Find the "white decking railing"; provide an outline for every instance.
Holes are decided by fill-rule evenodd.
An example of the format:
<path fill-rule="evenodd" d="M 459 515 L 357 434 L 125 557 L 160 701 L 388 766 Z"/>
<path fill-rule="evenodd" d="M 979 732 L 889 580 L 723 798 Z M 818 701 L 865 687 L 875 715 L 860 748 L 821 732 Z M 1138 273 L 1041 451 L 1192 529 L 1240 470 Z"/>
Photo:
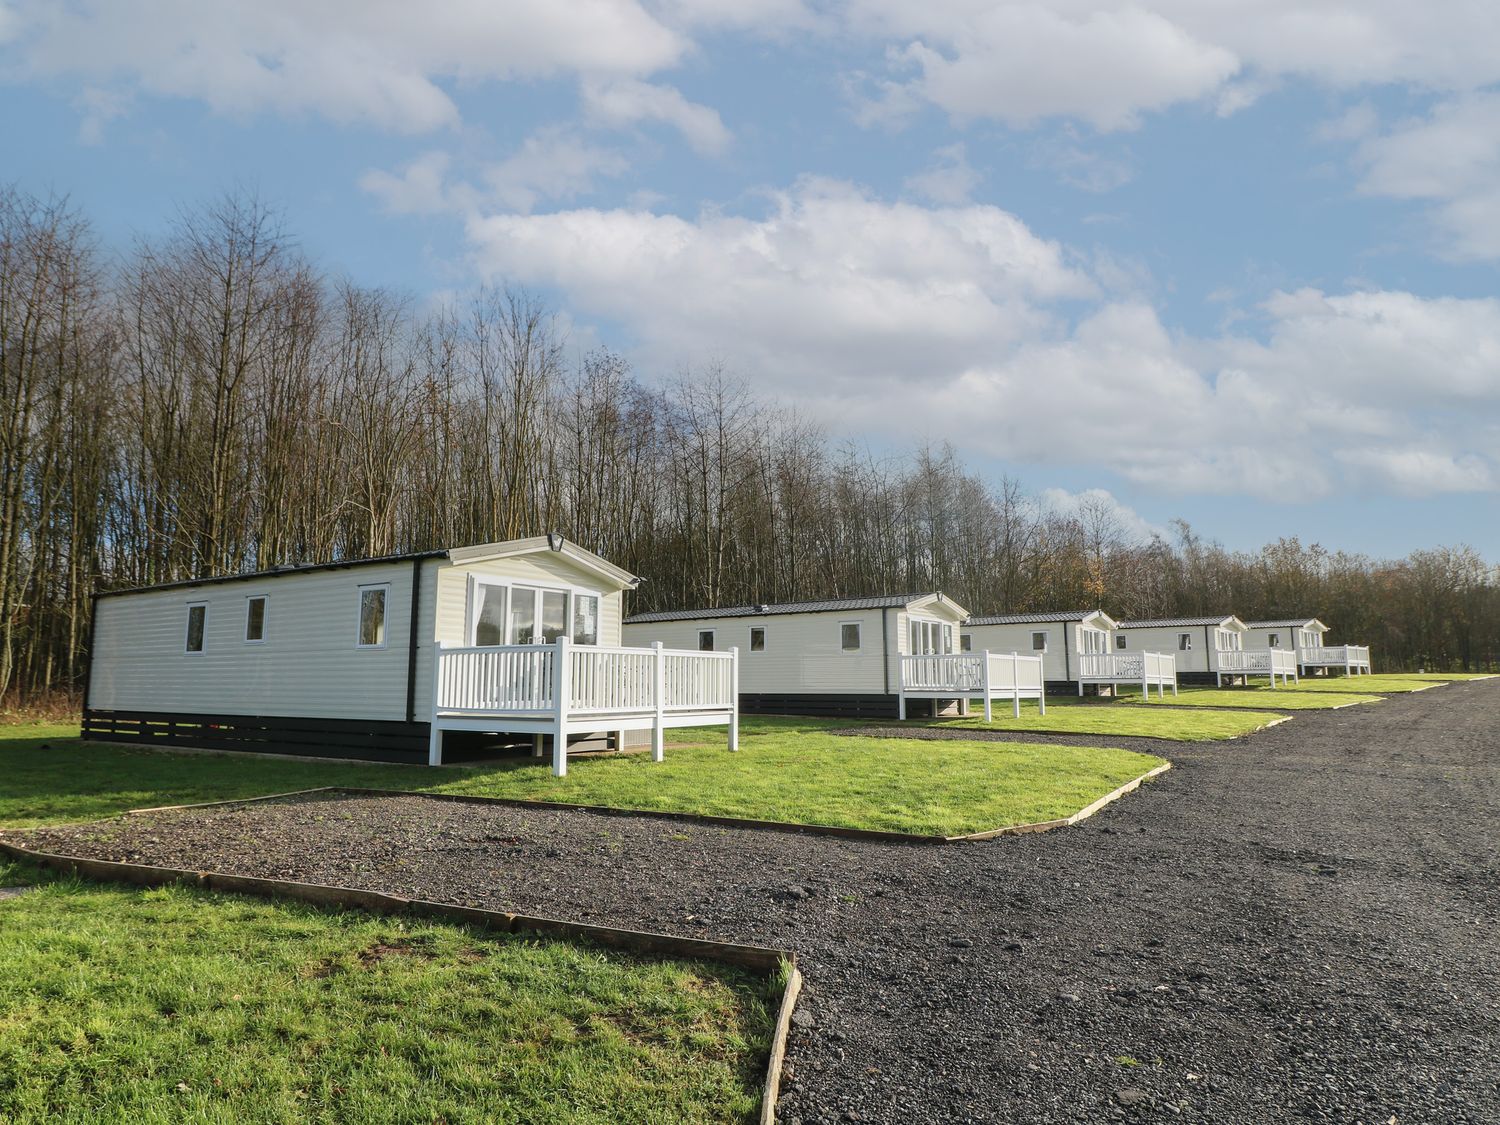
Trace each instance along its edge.
<path fill-rule="evenodd" d="M 1323 646 L 1298 648 L 1297 660 L 1305 667 L 1320 667 L 1343 668 L 1347 674 L 1369 674 L 1372 670 L 1369 646 L 1345 645 L 1341 646 Z"/>
<path fill-rule="evenodd" d="M 898 716 L 905 720 L 907 698 L 953 698 L 965 705 L 973 696 L 983 696 L 986 722 L 993 718 L 993 700 L 1012 700 L 1015 715 L 1019 717 L 1022 698 L 1036 698 L 1039 702 L 1041 713 L 1045 715 L 1045 687 L 1042 658 L 986 652 L 912 655 L 901 657 L 901 685 L 898 703 Z"/>
<path fill-rule="evenodd" d="M 1216 653 L 1216 682 L 1222 684 L 1223 675 L 1268 676 L 1272 687 L 1276 687 L 1278 675 L 1283 685 L 1297 679 L 1299 675 L 1297 658 L 1291 651 L 1282 649 L 1266 649 L 1262 650 L 1221 650 Z"/>
<path fill-rule="evenodd" d="M 1178 689 L 1175 657 L 1171 654 L 1150 652 L 1115 652 L 1111 653 L 1078 653 L 1078 692 L 1081 697 L 1085 683 L 1140 683 L 1144 694 L 1149 695 L 1150 687 L 1157 687 L 1160 697 L 1164 698 L 1166 686 L 1171 686 L 1176 696 Z"/>
<path fill-rule="evenodd" d="M 648 648 L 574 646 L 564 637 L 555 644 L 453 648 L 437 645 L 434 664 L 431 764 L 441 763 L 441 739 L 443 730 L 471 730 L 552 735 L 555 773 L 566 774 L 566 742 L 569 734 L 651 729 L 654 760 L 663 760 L 663 732 L 667 727 L 728 724 L 730 750 L 737 749 L 738 701 L 738 652 L 671 651 L 658 644 Z"/>

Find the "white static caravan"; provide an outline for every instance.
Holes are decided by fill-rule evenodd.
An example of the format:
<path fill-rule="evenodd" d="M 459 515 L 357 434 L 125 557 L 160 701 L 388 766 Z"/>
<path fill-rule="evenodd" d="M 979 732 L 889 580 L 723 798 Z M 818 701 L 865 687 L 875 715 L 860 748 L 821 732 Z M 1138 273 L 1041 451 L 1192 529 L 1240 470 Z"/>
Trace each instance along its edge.
<path fill-rule="evenodd" d="M 444 731 L 529 736 L 536 753 L 550 735 L 554 772 L 565 773 L 568 740 L 603 734 L 621 746 L 629 732 L 650 731 L 659 758 L 664 726 L 728 725 L 732 749 L 737 732 L 734 655 L 625 649 L 620 646 L 623 592 L 639 579 L 600 557 L 553 535 L 446 550 L 273 570 L 102 594 L 97 598 L 83 716 L 83 737 L 156 744 L 441 764 Z"/>
<path fill-rule="evenodd" d="M 1248 622 L 1247 646 L 1256 649 L 1286 649 L 1295 653 L 1301 674 L 1305 675 L 1320 671 L 1325 674 L 1336 669 L 1342 669 L 1349 675 L 1371 673 L 1370 652 L 1368 646 L 1326 644 L 1329 627 L 1316 618 L 1288 620 Z"/>
<path fill-rule="evenodd" d="M 1171 652 L 1117 651 L 1118 623 L 1102 610 L 1070 611 L 971 617 L 962 634 L 963 651 L 1017 652 L 1042 658 L 1048 691 L 1084 694 L 1086 686 L 1141 685 L 1144 691 L 1154 687 L 1164 696 L 1167 686 L 1177 693 L 1176 663 Z"/>
<path fill-rule="evenodd" d="M 740 706 L 747 713 L 898 717 L 906 697 L 932 699 L 934 710 L 981 694 L 987 670 L 958 652 L 960 626 L 968 617 L 966 610 L 938 592 L 925 594 L 850 598 L 782 604 L 644 613 L 627 618 L 623 631 L 628 644 L 664 643 L 676 647 L 721 651 L 736 645 L 740 652 Z M 1039 665 L 1028 663 L 1027 678 L 1039 678 Z"/>
<path fill-rule="evenodd" d="M 1266 676 L 1275 687 L 1278 680 L 1286 684 L 1297 677 L 1296 658 L 1290 653 L 1246 649 L 1247 626 L 1236 615 L 1220 617 L 1199 617 L 1120 622 L 1116 634 L 1117 651 L 1144 649 L 1170 652 L 1176 657 L 1178 678 L 1181 682 L 1222 684 L 1226 678 L 1247 681 L 1251 677 Z"/>

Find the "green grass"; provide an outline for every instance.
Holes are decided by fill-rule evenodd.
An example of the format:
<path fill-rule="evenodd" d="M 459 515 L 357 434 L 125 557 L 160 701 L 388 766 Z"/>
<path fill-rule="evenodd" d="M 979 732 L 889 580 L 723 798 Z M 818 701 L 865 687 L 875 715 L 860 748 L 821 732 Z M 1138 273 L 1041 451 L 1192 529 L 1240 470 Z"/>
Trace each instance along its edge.
<path fill-rule="evenodd" d="M 991 742 L 927 741 L 835 736 L 818 720 L 757 718 L 742 723 L 740 752 L 727 752 L 720 731 L 682 732 L 706 742 L 669 744 L 665 763 L 652 763 L 647 755 L 573 759 L 566 779 L 553 778 L 547 766 L 527 758 L 474 768 L 371 766 L 127 749 L 80 742 L 69 728 L 6 728 L 0 735 L 0 824 L 19 826 L 97 819 L 135 807 L 229 799 L 323 785 L 350 785 L 570 802 L 929 834 L 955 835 L 1066 816 L 1162 762 L 1160 758 L 1123 750 Z"/>
<path fill-rule="evenodd" d="M 1251 687 L 1247 688 L 1182 688 L 1175 698 L 1169 693 L 1163 702 L 1154 692 L 1146 702 L 1155 705 L 1162 703 L 1186 707 L 1267 709 L 1286 711 L 1328 709 L 1355 704 L 1381 702 L 1378 695 L 1308 691 L 1299 692 L 1290 688 Z M 1143 701 L 1139 693 L 1127 690 L 1120 700 L 1122 704 L 1139 706 Z"/>
<path fill-rule="evenodd" d="M 361 1122 L 571 1122 L 748 1120 L 756 1108 L 775 1004 L 771 983 L 731 968 L 706 963 L 648 960 L 571 942 L 523 939 L 446 924 L 333 911 L 171 887 L 146 891 L 50 879 L 28 867 L 0 862 L 0 885 L 38 881 L 38 888 L 0 903 L 0 1118 L 8 1122 L 356 1121 Z"/>
<path fill-rule="evenodd" d="M 1458 681 L 1458 682 L 1496 678 L 1500 673 L 1457 673 L 1435 672 L 1420 672 L 1418 673 L 1405 673 L 1399 674 L 1404 678 L 1429 681 Z"/>
<path fill-rule="evenodd" d="M 1281 717 L 1277 714 L 1243 710 L 1188 710 L 1125 708 L 1104 701 L 1078 702 L 1048 700 L 1044 717 L 1035 703 L 1023 703 L 1021 718 L 1015 718 L 1009 704 L 994 707 L 992 722 L 985 724 L 981 703 L 968 718 L 943 719 L 935 725 L 946 728 L 1143 737 L 1189 742 L 1221 740 L 1240 736 L 1263 728 Z"/>
<path fill-rule="evenodd" d="M 1377 674 L 1356 676 L 1306 677 L 1291 685 L 1288 690 L 1306 692 L 1321 692 L 1337 694 L 1385 694 L 1410 692 L 1438 687 L 1447 681 L 1397 674 Z"/>

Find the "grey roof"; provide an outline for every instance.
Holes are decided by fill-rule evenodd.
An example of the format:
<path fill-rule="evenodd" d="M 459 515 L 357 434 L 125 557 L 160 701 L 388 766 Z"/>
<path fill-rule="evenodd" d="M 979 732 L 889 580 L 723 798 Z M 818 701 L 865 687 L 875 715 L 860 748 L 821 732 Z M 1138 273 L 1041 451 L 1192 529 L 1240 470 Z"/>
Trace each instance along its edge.
<path fill-rule="evenodd" d="M 1232 619 L 1234 615 L 1227 614 L 1222 616 L 1212 617 L 1191 617 L 1125 621 L 1119 623 L 1119 628 L 1125 629 L 1199 626 L 1218 626 Z"/>
<path fill-rule="evenodd" d="M 1305 627 L 1317 625 L 1327 629 L 1326 625 L 1316 618 L 1305 618 L 1307 619 L 1261 621 L 1245 622 L 1249 628 L 1284 628 Z"/>
<path fill-rule="evenodd" d="M 757 617 L 777 615 L 902 607 L 930 595 L 925 593 L 831 599 L 757 606 L 753 605 L 649 612 L 632 615 L 624 620 L 624 624 L 640 624 L 697 619 L 710 619 L 734 617 Z"/>
<path fill-rule="evenodd" d="M 446 549 L 442 549 L 308 564 L 290 564 L 266 570 L 179 580 L 119 589 L 99 590 L 96 597 L 105 597 L 177 588 L 186 588 L 244 581 L 253 581 L 321 571 L 444 557 L 450 552 Z"/>
<path fill-rule="evenodd" d="M 971 626 L 1048 623 L 1057 622 L 1080 622 L 1099 610 L 1076 610 L 1046 613 L 1026 613 L 1003 615 L 977 616 L 969 618 L 967 624 Z"/>

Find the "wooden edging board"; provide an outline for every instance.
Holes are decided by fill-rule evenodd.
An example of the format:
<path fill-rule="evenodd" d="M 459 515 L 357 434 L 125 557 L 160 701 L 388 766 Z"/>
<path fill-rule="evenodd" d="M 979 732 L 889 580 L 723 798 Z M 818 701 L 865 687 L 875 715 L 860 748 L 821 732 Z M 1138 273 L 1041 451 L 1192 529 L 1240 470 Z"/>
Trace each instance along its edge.
<path fill-rule="evenodd" d="M 404 897 L 370 890 L 215 872 L 200 872 L 78 857 L 35 850 L 0 839 L 0 853 L 96 881 L 121 882 L 151 887 L 185 883 L 201 889 L 273 899 L 290 899 L 321 906 L 358 909 L 381 914 L 408 914 L 473 925 L 492 930 L 586 941 L 649 956 L 712 960 L 771 975 L 784 971 L 785 979 L 773 1024 L 772 1038 L 762 1090 L 760 1123 L 773 1125 L 791 1017 L 802 984 L 792 951 L 563 920 Z"/>
<path fill-rule="evenodd" d="M 575 812 L 622 817 L 647 817 L 722 827 L 787 832 L 894 843 L 917 844 L 944 844 L 987 840 L 1003 836 L 1036 833 L 1075 824 L 1172 767 L 1168 761 L 1129 781 L 1066 818 L 1012 825 L 968 834 L 952 835 L 906 833 L 795 822 L 741 818 L 666 810 L 637 809 L 468 794 L 412 791 L 346 786 L 324 786 L 257 797 L 127 810 L 126 816 L 207 808 L 328 793 L 345 793 L 370 796 L 412 797 L 462 803 L 497 805 L 522 809 Z"/>

